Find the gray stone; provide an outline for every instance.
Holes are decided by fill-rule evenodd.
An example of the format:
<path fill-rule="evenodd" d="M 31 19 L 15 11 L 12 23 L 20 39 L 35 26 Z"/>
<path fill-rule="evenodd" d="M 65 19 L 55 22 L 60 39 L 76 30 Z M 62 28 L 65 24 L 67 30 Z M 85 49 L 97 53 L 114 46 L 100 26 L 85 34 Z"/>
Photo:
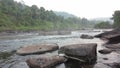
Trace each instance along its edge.
<path fill-rule="evenodd" d="M 96 57 L 97 55 L 96 50 L 97 44 L 95 43 L 91 43 L 89 44 L 79 44 L 67 45 L 60 48 L 59 53 L 63 53 L 68 56 L 77 58 L 83 60 L 88 63 L 91 62 L 89 63 L 94 62 L 96 61 Z"/>
<path fill-rule="evenodd" d="M 95 37 L 83 34 L 80 36 L 80 38 L 85 39 L 93 39 Z"/>
<path fill-rule="evenodd" d="M 120 43 L 116 44 L 106 44 L 104 45 L 105 47 L 110 49 L 114 51 L 120 51 Z"/>
<path fill-rule="evenodd" d="M 113 63 L 106 63 L 106 65 L 110 66 L 112 68 L 120 68 L 120 63 L 115 63 L 117 62 Z"/>
<path fill-rule="evenodd" d="M 98 53 L 104 54 L 108 54 L 112 52 L 112 50 L 110 49 L 103 49 L 98 51 L 100 52 Z"/>

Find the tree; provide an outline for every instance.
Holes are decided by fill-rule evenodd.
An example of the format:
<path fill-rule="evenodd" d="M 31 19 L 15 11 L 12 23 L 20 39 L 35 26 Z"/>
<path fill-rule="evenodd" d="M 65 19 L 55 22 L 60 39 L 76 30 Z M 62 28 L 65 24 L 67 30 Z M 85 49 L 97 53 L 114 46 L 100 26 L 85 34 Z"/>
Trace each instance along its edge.
<path fill-rule="evenodd" d="M 118 10 L 114 12 L 112 20 L 113 18 L 114 21 L 114 25 L 113 23 L 114 28 L 120 27 L 120 11 Z"/>
<path fill-rule="evenodd" d="M 108 28 L 111 28 L 112 26 L 108 21 L 105 21 L 101 22 L 95 25 L 95 28 L 99 28 L 103 29 L 106 28 L 104 29 Z"/>

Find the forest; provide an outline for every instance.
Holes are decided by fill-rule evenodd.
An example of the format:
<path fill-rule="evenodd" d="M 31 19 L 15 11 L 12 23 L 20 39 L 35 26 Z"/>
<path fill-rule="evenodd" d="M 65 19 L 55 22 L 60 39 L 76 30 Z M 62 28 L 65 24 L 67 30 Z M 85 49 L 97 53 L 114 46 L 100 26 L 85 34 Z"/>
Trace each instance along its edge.
<path fill-rule="evenodd" d="M 44 7 L 40 7 L 40 8 L 35 5 L 29 6 L 28 6 L 21 2 L 17 2 L 13 0 L 0 0 L 0 30 L 60 30 L 67 29 L 65 30 L 78 29 L 82 27 L 82 26 L 88 24 L 89 21 L 88 20 L 84 18 L 82 19 L 77 17 L 73 17 L 65 18 L 63 16 L 57 15 L 53 12 L 55 11 L 50 10 L 46 10 Z"/>
<path fill-rule="evenodd" d="M 86 18 L 74 17 L 69 17 L 65 18 L 64 16 L 58 15 L 53 11 L 51 10 L 47 10 L 43 7 L 37 7 L 36 5 L 28 6 L 26 5 L 22 2 L 17 2 L 13 0 L 0 0 L 0 30 L 44 30 L 42 31 L 47 30 L 68 30 L 85 29 L 86 27 L 89 28 L 94 28 L 92 27 L 103 28 L 109 26 L 111 27 L 110 23 L 104 24 L 104 22 L 103 22 L 100 24 L 95 24 L 95 22 L 87 20 Z M 104 27 L 101 26 L 101 24 L 104 25 Z"/>

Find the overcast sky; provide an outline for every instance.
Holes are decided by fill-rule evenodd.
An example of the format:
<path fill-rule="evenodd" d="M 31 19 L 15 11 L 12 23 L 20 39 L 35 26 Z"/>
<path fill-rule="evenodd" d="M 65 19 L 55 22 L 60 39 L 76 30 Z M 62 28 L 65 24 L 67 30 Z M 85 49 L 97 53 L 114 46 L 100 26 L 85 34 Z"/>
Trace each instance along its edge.
<path fill-rule="evenodd" d="M 115 10 L 119 10 L 120 8 L 120 0 L 22 0 L 26 3 L 25 4 L 30 6 L 33 5 L 33 4 L 39 6 L 37 7 L 41 7 L 41 6 L 48 10 L 59 11 L 64 11 L 75 15 L 79 17 L 84 17 L 89 19 L 93 18 L 104 17 L 112 17 L 112 13 L 113 14 Z M 20 0 L 15 0 L 18 1 L 22 1 Z"/>

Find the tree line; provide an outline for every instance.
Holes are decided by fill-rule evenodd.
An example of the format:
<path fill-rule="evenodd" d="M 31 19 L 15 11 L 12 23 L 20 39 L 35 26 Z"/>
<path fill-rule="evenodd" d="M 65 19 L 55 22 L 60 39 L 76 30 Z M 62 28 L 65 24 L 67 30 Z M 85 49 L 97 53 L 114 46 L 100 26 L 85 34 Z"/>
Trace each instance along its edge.
<path fill-rule="evenodd" d="M 0 0 L 0 30 L 59 30 L 68 29 L 66 30 L 71 29 L 69 30 L 74 29 L 79 29 L 83 27 L 83 26 L 87 26 L 88 25 L 89 27 L 89 21 L 85 18 L 74 17 L 64 18 L 64 17 L 59 15 L 59 16 L 54 13 L 55 12 L 51 10 L 47 10 L 43 7 L 40 7 L 40 8 L 35 5 L 29 6 L 26 5 L 22 2 L 17 2 L 13 0 Z"/>
<path fill-rule="evenodd" d="M 93 21 L 88 20 L 85 18 L 76 17 L 72 17 L 64 18 L 63 16 L 55 14 L 54 11 L 50 10 L 47 10 L 43 7 L 37 7 L 36 5 L 28 6 L 23 3 L 25 2 L 17 2 L 13 0 L 0 0 L 0 30 L 72 30 L 76 29 L 91 28 L 110 28 L 114 27 L 115 28 L 120 26 L 120 12 L 119 10 L 114 12 L 112 19 L 114 20 L 114 21 L 113 25 L 106 21 L 105 23 L 104 21 L 97 24 Z"/>

